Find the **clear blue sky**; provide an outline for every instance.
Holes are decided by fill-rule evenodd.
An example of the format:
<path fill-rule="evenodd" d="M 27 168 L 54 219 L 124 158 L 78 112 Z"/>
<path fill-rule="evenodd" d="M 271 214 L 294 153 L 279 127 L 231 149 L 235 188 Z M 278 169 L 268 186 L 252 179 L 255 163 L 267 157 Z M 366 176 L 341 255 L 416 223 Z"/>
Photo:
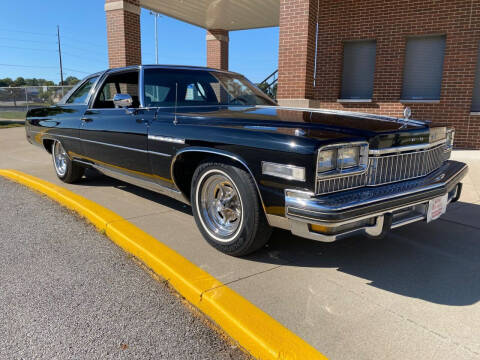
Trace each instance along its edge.
<path fill-rule="evenodd" d="M 8 77 L 43 78 L 58 82 L 60 78 L 58 66 L 58 57 L 56 35 L 56 25 L 60 25 L 64 70 L 64 76 L 73 75 L 81 78 L 88 74 L 108 67 L 105 12 L 103 0 L 88 0 L 76 1 L 54 0 L 41 1 L 33 0 L 22 0 L 10 1 L 2 0 L 0 4 L 0 78 Z M 276 69 L 278 65 L 278 27 L 252 30 L 230 32 L 230 70 L 242 73 L 255 82 L 260 81 Z M 206 65 L 205 30 L 164 16 L 159 19 L 159 62 L 165 64 Z M 142 9 L 141 18 L 142 44 L 143 64 L 155 63 L 154 46 L 154 20 L 147 10 Z"/>

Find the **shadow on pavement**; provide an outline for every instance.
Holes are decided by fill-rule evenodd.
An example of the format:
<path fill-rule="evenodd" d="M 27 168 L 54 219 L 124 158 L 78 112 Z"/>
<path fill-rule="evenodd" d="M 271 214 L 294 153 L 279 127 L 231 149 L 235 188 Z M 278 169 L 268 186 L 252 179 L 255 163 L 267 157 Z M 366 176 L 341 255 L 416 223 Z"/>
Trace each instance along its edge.
<path fill-rule="evenodd" d="M 384 240 L 373 240 L 361 235 L 331 243 L 323 243 L 296 237 L 284 230 L 275 230 L 267 247 L 259 253 L 250 256 L 249 260 L 278 264 L 288 262 L 285 266 L 320 268 L 336 268 L 341 272 L 367 280 L 369 285 L 398 294 L 440 304 L 455 306 L 462 306 L 474 304 L 480 300 L 480 229 L 444 220 L 438 220 L 429 224 L 422 222 L 392 231 Z M 480 205 L 462 203 L 462 210 L 480 219 Z"/>
<path fill-rule="evenodd" d="M 448 220 L 440 219 L 428 225 L 424 222 L 413 224 L 393 231 L 384 240 L 374 240 L 360 235 L 330 243 L 325 243 L 296 237 L 287 231 L 275 229 L 268 244 L 264 249 L 245 258 L 246 260 L 286 266 L 308 268 L 337 268 L 338 271 L 367 280 L 371 286 L 405 296 L 416 298 L 435 303 L 454 306 L 464 306 L 474 304 L 480 300 L 480 228 L 464 225 Z M 102 186 L 115 187 L 187 214 L 191 214 L 191 208 L 166 196 L 112 179 L 93 171 L 88 171 L 86 180 L 79 184 L 87 186 Z M 463 211 L 480 220 L 480 205 L 459 202 L 452 211 Z"/>

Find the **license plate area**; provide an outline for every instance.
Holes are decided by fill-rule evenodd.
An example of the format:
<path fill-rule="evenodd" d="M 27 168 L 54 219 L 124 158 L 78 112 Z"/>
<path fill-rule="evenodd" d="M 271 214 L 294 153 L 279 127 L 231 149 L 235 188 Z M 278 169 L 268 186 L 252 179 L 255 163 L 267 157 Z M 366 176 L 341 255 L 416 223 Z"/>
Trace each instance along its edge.
<path fill-rule="evenodd" d="M 445 195 L 429 200 L 427 214 L 427 223 L 437 219 L 443 214 L 447 211 L 446 210 L 448 203 L 448 194 L 445 194 Z"/>

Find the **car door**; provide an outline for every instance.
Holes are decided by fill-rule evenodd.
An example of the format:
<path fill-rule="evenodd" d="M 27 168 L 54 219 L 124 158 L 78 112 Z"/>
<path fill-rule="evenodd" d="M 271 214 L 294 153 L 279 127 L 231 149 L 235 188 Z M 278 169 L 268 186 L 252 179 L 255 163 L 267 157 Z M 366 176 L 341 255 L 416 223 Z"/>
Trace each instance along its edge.
<path fill-rule="evenodd" d="M 174 187 L 171 171 L 171 164 L 177 153 L 187 146 L 186 141 L 198 137 L 197 126 L 183 126 L 185 119 L 191 124 L 196 122 L 189 114 L 191 110 L 198 107 L 206 109 L 210 106 L 218 106 L 218 100 L 214 88 L 211 84 L 216 81 L 208 72 L 180 69 L 162 69 L 145 67 L 143 77 L 145 106 L 157 108 L 156 116 L 149 126 L 148 146 L 152 171 L 157 182 L 163 186 Z M 202 144 L 196 140 L 197 145 Z"/>
<path fill-rule="evenodd" d="M 155 110 L 140 108 L 138 93 L 138 83 L 139 73 L 137 68 L 133 70 L 114 71 L 107 74 L 97 92 L 95 97 L 82 118 L 80 132 L 85 160 L 94 164 L 109 175 L 118 177 L 127 176 L 126 180 L 137 178 L 153 182 L 148 155 L 148 127 L 155 115 Z M 113 102 L 113 96 L 117 93 L 128 94 L 133 98 L 132 108 L 116 108 Z"/>

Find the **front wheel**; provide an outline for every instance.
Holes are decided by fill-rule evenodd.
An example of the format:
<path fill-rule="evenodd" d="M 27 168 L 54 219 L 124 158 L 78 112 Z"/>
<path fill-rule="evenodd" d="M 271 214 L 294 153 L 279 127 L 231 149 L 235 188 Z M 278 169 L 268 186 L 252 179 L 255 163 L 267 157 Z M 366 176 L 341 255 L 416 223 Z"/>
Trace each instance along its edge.
<path fill-rule="evenodd" d="M 55 171 L 59 179 L 66 183 L 72 183 L 76 182 L 83 176 L 84 172 L 84 168 L 79 165 L 74 163 L 70 158 L 63 147 L 60 141 L 54 141 L 52 144 L 52 158 Z"/>
<path fill-rule="evenodd" d="M 253 252 L 264 246 L 270 237 L 271 229 L 268 225 L 260 203 L 258 194 L 252 178 L 248 172 L 236 166 L 212 162 L 207 162 L 200 165 L 194 173 L 191 189 L 191 199 L 194 218 L 202 234 L 210 245 L 227 254 L 235 256 L 242 256 Z"/>

